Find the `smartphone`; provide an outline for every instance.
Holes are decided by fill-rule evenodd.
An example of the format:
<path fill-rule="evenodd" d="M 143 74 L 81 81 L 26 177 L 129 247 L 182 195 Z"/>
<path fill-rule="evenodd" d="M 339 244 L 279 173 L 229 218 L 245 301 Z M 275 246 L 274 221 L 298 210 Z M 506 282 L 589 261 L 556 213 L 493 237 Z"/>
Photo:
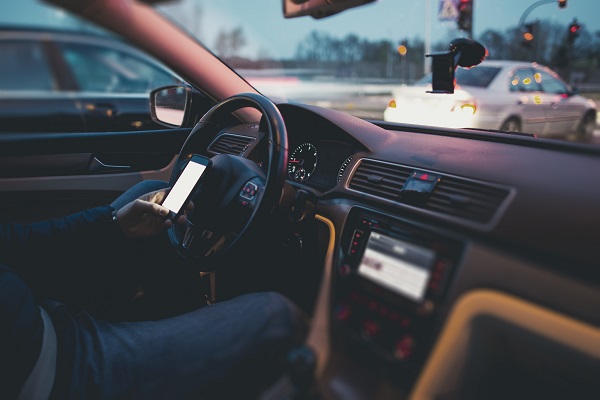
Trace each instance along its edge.
<path fill-rule="evenodd" d="M 188 162 L 172 188 L 161 204 L 170 210 L 169 219 L 176 219 L 183 211 L 186 204 L 189 200 L 194 190 L 200 181 L 206 169 L 210 164 L 210 159 L 197 155 L 193 155 Z"/>

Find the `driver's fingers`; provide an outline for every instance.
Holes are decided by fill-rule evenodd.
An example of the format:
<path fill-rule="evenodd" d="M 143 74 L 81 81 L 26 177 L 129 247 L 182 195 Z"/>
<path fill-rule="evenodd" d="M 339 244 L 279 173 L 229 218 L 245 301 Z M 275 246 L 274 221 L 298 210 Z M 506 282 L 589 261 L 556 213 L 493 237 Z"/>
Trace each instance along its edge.
<path fill-rule="evenodd" d="M 153 203 L 161 204 L 167 192 L 166 189 L 161 189 L 156 191 L 148 193 L 139 198 L 142 199 L 140 200 L 147 201 Z"/>
<path fill-rule="evenodd" d="M 191 201 L 189 201 L 186 205 L 186 210 L 189 211 L 193 211 L 194 207 L 194 203 Z"/>
<path fill-rule="evenodd" d="M 141 214 L 146 213 L 160 217 L 166 217 L 170 211 L 165 207 L 156 203 L 138 199 L 134 201 L 133 208 L 135 212 Z"/>
<path fill-rule="evenodd" d="M 185 225 L 187 222 L 187 218 L 185 214 L 181 214 L 183 215 L 180 215 L 176 222 L 177 224 L 181 225 Z"/>

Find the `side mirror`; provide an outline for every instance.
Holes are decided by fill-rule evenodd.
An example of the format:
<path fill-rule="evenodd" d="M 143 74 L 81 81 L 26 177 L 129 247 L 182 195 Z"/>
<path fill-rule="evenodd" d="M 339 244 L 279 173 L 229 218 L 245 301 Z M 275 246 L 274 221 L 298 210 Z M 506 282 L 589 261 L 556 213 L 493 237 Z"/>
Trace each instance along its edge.
<path fill-rule="evenodd" d="M 158 123 L 170 127 L 180 127 L 184 124 L 186 110 L 189 110 L 191 99 L 191 95 L 188 88 L 184 86 L 168 86 L 155 89 L 150 94 L 150 106 L 152 119 Z"/>

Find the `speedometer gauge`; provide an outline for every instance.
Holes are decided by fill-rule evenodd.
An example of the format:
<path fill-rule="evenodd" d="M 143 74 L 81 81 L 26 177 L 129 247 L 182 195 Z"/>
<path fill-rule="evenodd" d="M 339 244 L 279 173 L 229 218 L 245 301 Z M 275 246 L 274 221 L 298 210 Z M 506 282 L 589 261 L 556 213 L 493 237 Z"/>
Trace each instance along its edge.
<path fill-rule="evenodd" d="M 316 147 L 310 143 L 304 143 L 294 149 L 289 158 L 288 163 L 288 174 L 291 179 L 297 182 L 302 182 L 308 179 L 314 171 L 317 165 L 318 153 Z"/>
<path fill-rule="evenodd" d="M 345 160 L 340 167 L 338 173 L 337 181 L 340 182 L 345 171 L 345 170 L 350 163 L 351 161 L 354 157 L 354 155 L 352 155 L 345 159 Z"/>

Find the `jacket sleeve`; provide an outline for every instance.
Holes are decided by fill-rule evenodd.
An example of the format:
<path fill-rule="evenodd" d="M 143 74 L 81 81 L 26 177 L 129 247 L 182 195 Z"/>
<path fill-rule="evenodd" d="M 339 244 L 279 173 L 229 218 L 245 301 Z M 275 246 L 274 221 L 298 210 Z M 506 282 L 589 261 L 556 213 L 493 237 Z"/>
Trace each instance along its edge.
<path fill-rule="evenodd" d="M 12 223 L 0 224 L 0 263 L 11 265 L 16 270 L 23 264 L 30 265 L 34 261 L 41 264 L 45 260 L 61 259 L 70 254 L 83 252 L 91 254 L 99 250 L 108 248 L 124 238 L 123 233 L 112 219 L 113 208 L 107 205 L 87 210 L 62 218 L 37 223 L 27 224 Z"/>

